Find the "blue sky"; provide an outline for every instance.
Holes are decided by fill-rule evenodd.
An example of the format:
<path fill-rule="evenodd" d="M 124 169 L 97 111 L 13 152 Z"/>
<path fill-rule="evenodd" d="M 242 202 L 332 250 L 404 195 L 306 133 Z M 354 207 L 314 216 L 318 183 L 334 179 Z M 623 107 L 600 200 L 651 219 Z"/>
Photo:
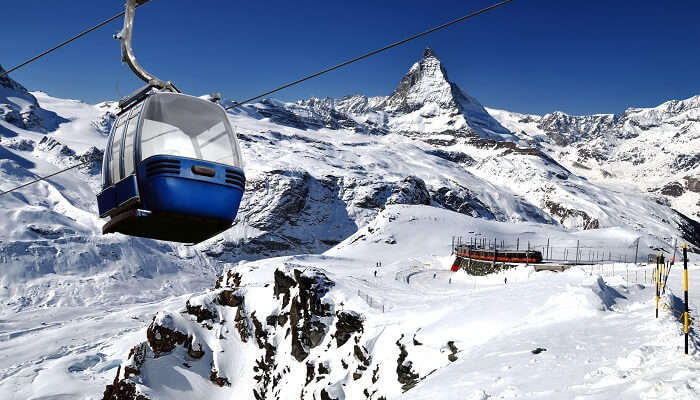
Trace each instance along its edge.
<path fill-rule="evenodd" d="M 516 0 L 508 5 L 272 96 L 289 101 L 312 96 L 339 96 L 352 93 L 371 95 L 389 95 L 408 68 L 418 59 L 427 45 L 433 48 L 447 67 L 451 79 L 486 106 L 539 114 L 559 110 L 575 114 L 621 112 L 628 107 L 653 106 L 672 98 L 686 98 L 700 93 L 700 2 L 692 0 L 664 1 L 584 1 Z M 153 0 L 136 11 L 134 47 L 138 60 L 150 71 L 193 95 L 221 91 L 225 98 L 243 99 L 346 59 L 491 4 L 489 0 L 380 1 L 213 1 Z M 141 84 L 120 61 L 119 43 L 110 36 L 121 28 L 120 19 L 11 75 L 31 90 L 44 90 L 57 97 L 76 98 L 93 103 L 126 95 Z M 0 62 L 6 69 L 121 10 L 122 1 L 40 1 L 4 2 L 0 28 Z"/>

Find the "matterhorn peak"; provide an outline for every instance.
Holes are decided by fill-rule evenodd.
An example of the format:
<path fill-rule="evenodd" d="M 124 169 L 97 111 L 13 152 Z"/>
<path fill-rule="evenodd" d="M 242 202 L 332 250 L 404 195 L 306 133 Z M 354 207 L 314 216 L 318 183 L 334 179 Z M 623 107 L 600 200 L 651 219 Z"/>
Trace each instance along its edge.
<path fill-rule="evenodd" d="M 448 80 L 446 71 L 432 49 L 428 47 L 424 51 L 422 59 L 414 64 L 402 78 L 394 92 L 386 101 L 386 111 L 411 112 L 420 109 L 427 103 L 436 103 L 442 107 L 451 108 L 456 106 L 452 92 L 452 85 Z"/>
<path fill-rule="evenodd" d="M 438 59 L 437 55 L 436 54 L 430 47 L 426 47 L 424 50 L 422 59 L 430 58 L 434 58 Z"/>
<path fill-rule="evenodd" d="M 383 110 L 391 113 L 407 115 L 407 120 L 414 121 L 413 113 L 418 113 L 422 120 L 435 120 L 436 124 L 423 124 L 424 129 L 444 129 L 444 125 L 436 121 L 451 120 L 450 129 L 463 129 L 470 130 L 482 137 L 493 138 L 500 140 L 518 140 L 510 132 L 493 119 L 478 101 L 464 92 L 454 83 L 449 81 L 447 72 L 436 53 L 428 46 L 423 52 L 422 58 L 412 66 L 402 78 L 394 92 L 381 106 Z"/>

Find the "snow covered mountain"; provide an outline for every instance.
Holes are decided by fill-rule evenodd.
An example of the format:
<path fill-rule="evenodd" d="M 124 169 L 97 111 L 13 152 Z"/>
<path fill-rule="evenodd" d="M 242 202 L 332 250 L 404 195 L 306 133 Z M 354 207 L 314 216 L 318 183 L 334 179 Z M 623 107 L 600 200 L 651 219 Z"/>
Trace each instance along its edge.
<path fill-rule="evenodd" d="M 525 140 L 535 144 L 550 156 L 556 159 L 571 170 L 595 182 L 613 185 L 631 185 L 639 190 L 649 192 L 659 201 L 695 218 L 700 216 L 700 94 L 685 100 L 672 100 L 652 108 L 629 108 L 621 115 L 608 114 L 585 116 L 572 116 L 559 112 L 542 116 L 526 115 L 499 110 L 488 110 L 502 124 Z"/>
<path fill-rule="evenodd" d="M 679 148 L 694 149 L 697 133 L 697 100 L 674 103 L 658 110 L 628 110 L 629 116 L 573 117 L 558 113 L 540 117 L 487 109 L 447 78 L 447 71 L 433 51 L 427 49 L 389 96 L 310 99 L 290 104 L 270 99 L 233 109 L 229 116 L 241 142 L 247 179 L 246 192 L 235 226 L 222 234 L 194 247 L 114 235 L 101 236 L 95 201 L 105 136 L 114 120 L 114 102 L 91 105 L 30 92 L 9 78 L 0 81 L 0 190 L 5 190 L 86 159 L 92 163 L 0 198 L 0 219 L 7 228 L 0 234 L 0 359 L 0 393 L 11 393 L 10 398 L 84 395 L 89 387 L 93 396 L 117 375 L 110 393 L 128 397 L 132 387 L 154 398 L 175 397 L 169 386 L 173 376 L 186 376 L 177 391 L 196 390 L 224 397 L 237 390 L 271 397 L 282 388 L 310 398 L 340 398 L 340 393 L 372 393 L 368 398 L 396 397 L 447 363 L 438 354 L 454 351 L 449 338 L 438 335 L 424 355 L 434 361 L 419 366 L 403 351 L 423 351 L 401 331 L 394 331 L 380 340 L 400 343 L 376 347 L 377 331 L 360 337 L 359 330 L 371 331 L 381 319 L 366 319 L 365 305 L 353 308 L 355 288 L 379 300 L 382 290 L 397 290 L 396 302 L 407 291 L 390 283 L 408 265 L 427 253 L 438 269 L 447 267 L 446 259 L 432 259 L 449 253 L 447 238 L 468 233 L 522 235 L 539 232 L 536 241 L 559 235 L 571 245 L 576 237 L 599 238 L 628 250 L 639 236 L 643 252 L 669 249 L 674 238 L 682 237 L 694 249 L 700 246 L 700 224 L 671 208 L 692 212 L 683 205 L 693 200 L 692 179 L 681 180 L 683 202 L 666 202 L 663 191 L 646 192 L 682 175 L 696 176 L 692 155 L 677 161 Z M 392 260 L 391 277 L 369 288 L 356 283 L 369 277 L 364 269 L 376 259 Z M 610 166 L 638 165 L 640 184 L 629 186 L 630 178 Z M 217 290 L 192 298 L 182 311 L 183 296 L 209 288 L 222 273 Z M 162 308 L 178 311 L 159 314 L 146 333 L 148 345 L 142 345 L 146 320 Z M 285 374 L 308 381 L 304 389 L 278 377 Z M 60 339 L 42 339 L 43 349 L 34 345 L 39 331 Z M 680 167 L 668 177 L 660 168 L 666 162 Z M 365 242 L 382 248 L 362 258 Z M 593 173 L 605 165 L 618 180 Z M 621 149 L 629 155 L 642 154 L 644 161 L 634 165 Z M 576 277 L 571 281 L 589 291 L 591 284 Z M 670 146 L 663 157 L 653 152 L 656 146 Z M 393 316 L 398 320 L 408 318 L 410 307 Z M 132 347 L 129 364 L 116 369 Z M 633 142 L 650 150 L 635 153 Z M 83 335 L 77 344 L 74 329 L 79 327 Z M 671 133 L 681 144 L 668 144 Z M 237 338 L 225 343 L 217 335 Z M 327 252 L 324 256 L 291 256 Z M 393 221 L 413 229 L 395 228 Z M 412 216 L 423 221 L 411 226 Z M 55 381 L 71 383 L 56 388 Z M 424 235 L 435 236 L 429 245 Z"/>
<path fill-rule="evenodd" d="M 41 108 L 36 98 L 26 90 L 23 86 L 6 75 L 2 75 L 5 71 L 0 65 L 0 120 L 22 129 L 44 133 L 55 130 L 59 124 L 68 121 L 60 117 L 55 113 Z M 5 129 L 0 127 L 0 136 L 16 136 L 11 130 Z"/>
<path fill-rule="evenodd" d="M 430 204 L 502 221 L 534 220 L 579 229 L 615 226 L 630 226 L 668 240 L 678 229 L 690 238 L 699 230 L 696 222 L 665 207 L 671 205 L 662 197 L 625 186 L 597 185 L 572 172 L 578 164 L 562 165 L 557 161 L 569 143 L 608 146 L 620 139 L 608 132 L 618 118 L 613 116 L 570 117 L 560 113 L 540 117 L 493 111 L 494 118 L 474 99 L 448 80 L 446 70 L 433 51 L 426 49 L 421 60 L 411 67 L 391 96 L 367 98 L 357 95 L 334 99 L 313 99 L 290 103 L 269 100 L 235 109 L 231 117 L 250 156 L 248 173 L 254 187 L 269 187 L 269 183 L 256 183 L 260 180 L 280 182 L 279 178 L 270 176 L 270 171 L 302 170 L 325 183 L 323 202 L 330 198 L 344 205 L 349 218 L 343 229 L 335 225 L 314 235 L 321 247 L 305 246 L 310 251 L 323 250 L 323 243 L 336 243 L 336 237 L 323 237 L 323 232 L 343 232 L 341 236 L 363 224 L 376 206 L 383 207 L 387 184 L 401 191 L 399 182 L 418 182 L 408 191 L 415 194 L 402 202 L 420 204 L 428 197 Z M 268 196 L 276 192 L 255 190 L 247 197 L 251 204 L 271 206 L 280 202 Z M 274 238 L 275 243 L 307 243 L 311 235 L 294 234 L 285 227 L 286 232 Z M 225 241 L 245 242 L 235 228 L 224 235 Z M 306 158 L 302 163 L 287 155 L 291 147 Z M 355 200 L 358 194 L 380 200 L 369 203 Z M 302 213 L 317 214 L 314 206 L 303 204 Z M 236 226 L 246 231 L 246 220 L 242 219 Z M 424 187 L 427 194 L 420 196 L 414 195 Z M 297 193 L 310 190 L 305 183 Z M 306 224 L 293 222 L 292 229 Z M 379 181 L 381 190 L 372 190 Z M 328 153 L 336 161 L 328 163 Z M 270 232 L 266 227 L 257 231 Z"/>

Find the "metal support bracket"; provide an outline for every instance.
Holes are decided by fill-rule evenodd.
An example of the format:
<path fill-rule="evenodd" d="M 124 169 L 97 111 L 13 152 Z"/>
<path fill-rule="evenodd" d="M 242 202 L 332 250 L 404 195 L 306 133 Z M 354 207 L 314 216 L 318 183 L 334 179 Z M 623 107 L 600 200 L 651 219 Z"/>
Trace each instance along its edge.
<path fill-rule="evenodd" d="M 162 80 L 144 70 L 142 66 L 139 64 L 134 55 L 131 42 L 132 42 L 133 21 L 136 7 L 143 5 L 150 0 L 126 0 L 123 29 L 114 38 L 121 40 L 122 61 L 126 62 L 134 73 L 141 79 L 153 87 L 178 93 L 181 93 L 172 82 Z"/>

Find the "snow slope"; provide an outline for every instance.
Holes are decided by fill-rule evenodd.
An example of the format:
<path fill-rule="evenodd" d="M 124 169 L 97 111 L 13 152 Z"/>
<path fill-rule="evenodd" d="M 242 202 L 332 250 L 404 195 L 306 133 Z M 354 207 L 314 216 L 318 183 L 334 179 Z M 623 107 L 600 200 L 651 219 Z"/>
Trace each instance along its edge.
<path fill-rule="evenodd" d="M 524 266 L 494 276 L 476 277 L 450 272 L 450 235 L 443 229 L 447 223 L 462 231 L 482 231 L 490 236 L 527 235 L 539 243 L 547 237 L 575 241 L 578 235 L 542 224 L 490 222 L 426 206 L 390 206 L 364 228 L 324 254 L 275 258 L 242 264 L 229 271 L 215 289 L 193 295 L 181 308 L 158 313 L 148 328 L 144 344 L 137 344 L 107 394 L 132 398 L 140 393 L 151 399 L 189 399 L 194 391 L 203 398 L 222 399 L 238 396 L 261 398 L 403 399 L 526 398 L 556 399 L 571 398 L 695 398 L 698 394 L 698 360 L 695 332 L 691 357 L 680 357 L 682 339 L 681 326 L 671 311 L 662 310 L 660 320 L 653 319 L 653 288 L 647 283 L 626 282 L 625 270 L 644 271 L 643 266 L 621 264 L 603 266 L 603 276 L 584 267 L 562 273 L 536 272 Z M 618 231 L 614 233 L 587 231 L 591 236 L 626 245 L 634 233 Z M 663 303 L 676 301 L 670 291 Z M 617 266 L 618 276 L 610 271 Z"/>

